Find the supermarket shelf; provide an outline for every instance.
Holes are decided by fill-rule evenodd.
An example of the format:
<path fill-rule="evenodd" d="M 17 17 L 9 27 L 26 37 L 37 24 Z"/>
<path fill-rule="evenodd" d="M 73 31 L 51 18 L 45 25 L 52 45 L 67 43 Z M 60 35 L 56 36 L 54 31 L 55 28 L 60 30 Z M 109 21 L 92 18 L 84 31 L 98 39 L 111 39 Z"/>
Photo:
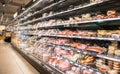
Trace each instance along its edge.
<path fill-rule="evenodd" d="M 44 8 L 37 12 L 32 14 L 32 15 L 29 16 L 24 19 L 23 19 L 19 22 L 26 20 L 31 17 L 37 14 L 43 13 L 44 12 L 51 8 L 52 8 L 65 1 L 66 0 L 60 0 L 59 2 L 55 3 L 52 4 Z"/>
<path fill-rule="evenodd" d="M 112 57 L 103 55 L 97 54 L 96 56 L 100 58 L 102 58 L 114 61 L 119 62 L 120 62 L 120 57 Z"/>
<path fill-rule="evenodd" d="M 28 12 L 31 11 L 32 9 L 35 9 L 35 8 L 39 7 L 40 3 L 42 2 L 42 0 L 40 0 L 34 3 L 33 5 L 19 15 L 15 19 L 11 21 L 10 25 L 11 24 L 14 22 L 19 18 L 23 16 Z M 36 6 L 37 6 L 37 7 Z"/>
<path fill-rule="evenodd" d="M 105 74 L 101 72 L 97 69 L 93 68 L 89 66 L 82 65 L 72 61 L 65 58 L 57 55 L 56 54 L 52 54 L 55 56 L 65 60 L 78 67 L 83 68 L 90 69 L 101 74 Z"/>
<path fill-rule="evenodd" d="M 74 27 L 80 28 L 87 27 L 87 28 L 90 27 L 96 27 L 109 26 L 120 26 L 120 18 L 108 18 L 110 19 L 106 19 L 94 20 L 88 21 L 78 22 L 68 23 L 58 24 L 50 26 L 37 27 L 39 28 L 37 29 L 46 29 L 57 28 L 61 28 Z M 107 23 L 107 24 L 103 24 L 106 23 Z M 115 23 L 117 24 L 112 24 Z M 109 23 L 110 24 L 108 24 L 108 23 Z"/>
<path fill-rule="evenodd" d="M 55 73 L 60 74 L 65 74 L 63 72 L 56 68 L 46 63 L 39 58 L 33 54 L 28 52 L 23 49 L 23 50 L 17 47 L 16 47 L 14 43 L 12 43 L 13 47 L 15 47 L 19 53 L 23 55 L 23 58 L 24 56 L 26 60 L 27 59 L 29 58 L 28 62 L 29 61 L 31 61 L 29 62 L 34 61 L 40 65 L 36 65 L 39 66 L 42 66 L 38 68 L 41 69 L 41 67 L 48 70 L 44 71 L 46 70 L 39 70 L 43 72 L 43 74 L 45 73 L 46 74 L 57 74 Z M 32 62 L 33 66 L 37 66 L 34 64 Z"/>
<path fill-rule="evenodd" d="M 65 61 L 67 61 L 76 66 L 82 68 L 90 69 L 101 74 L 104 74 L 97 69 L 93 68 L 89 66 L 82 65 L 68 59 L 58 55 L 54 53 L 47 52 L 49 55 L 49 53 L 53 55 L 51 56 L 54 56 L 64 60 Z M 42 51 L 43 51 L 43 50 L 42 49 Z M 45 50 L 45 52 L 46 52 L 46 51 Z"/>
<path fill-rule="evenodd" d="M 40 42 L 39 43 L 47 45 L 56 46 L 61 46 L 59 47 L 64 48 L 68 50 L 73 50 L 71 51 L 77 52 L 82 54 L 86 54 L 96 57 L 107 59 L 113 61 L 120 62 L 120 58 L 118 57 L 113 57 L 109 56 L 99 53 L 91 52 L 84 50 L 82 50 L 68 46 L 64 45 L 59 45 L 50 43 Z"/>
<path fill-rule="evenodd" d="M 80 7 L 69 10 L 57 13 L 43 18 L 39 18 L 32 21 L 25 22 L 25 23 L 19 25 L 25 25 L 33 23 L 47 19 L 49 19 L 60 15 L 65 14 L 69 12 L 69 13 L 75 11 L 82 9 L 88 8 L 89 7 L 93 7 L 93 6 L 101 4 L 105 2 L 108 2 L 110 0 L 103 0 L 105 1 L 101 1 L 97 3 L 93 3 Z"/>
<path fill-rule="evenodd" d="M 113 38 L 101 37 L 93 37 L 81 36 L 72 36 L 60 35 L 41 35 L 39 36 L 48 37 L 58 37 L 67 38 L 71 38 L 84 39 L 97 40 L 102 40 L 115 41 L 120 41 L 120 39 L 118 38 Z"/>
<path fill-rule="evenodd" d="M 17 17 L 18 18 L 24 15 L 28 12 L 32 10 L 33 9 L 37 9 L 35 8 L 39 7 L 40 3 L 41 5 L 42 0 L 40 0 L 38 1 L 26 10 Z"/>
<path fill-rule="evenodd" d="M 101 4 L 111 1 L 109 0 L 104 0 L 96 3 L 91 3 L 87 5 L 81 6 L 80 7 L 69 10 L 61 12 L 58 13 L 53 16 L 55 16 L 65 14 L 71 12 L 73 12 L 79 10 L 85 9 L 89 10 L 87 8 L 91 9 L 88 7 L 91 7 Z"/>
<path fill-rule="evenodd" d="M 21 54 L 27 61 L 37 69 L 40 73 L 45 74 L 43 73 L 50 74 L 52 73 L 49 73 L 48 69 L 47 71 L 46 68 L 43 68 L 43 64 L 35 58 L 28 53 L 29 52 L 24 51 L 20 48 L 18 47 L 13 43 L 10 44 L 15 48 L 15 50 Z"/>
<path fill-rule="evenodd" d="M 100 24 L 101 23 L 110 22 L 112 22 L 110 21 L 115 22 L 120 20 L 120 17 L 116 18 L 112 18 L 106 19 L 95 20 L 89 21 L 78 22 L 70 23 L 71 24 L 84 24 L 95 23 Z"/>
<path fill-rule="evenodd" d="M 94 20 L 88 21 L 78 22 L 68 23 L 64 23 L 53 25 L 49 26 L 51 25 L 47 26 L 42 26 L 35 29 L 47 29 L 60 28 L 70 28 L 75 27 L 80 28 L 84 28 L 87 27 L 85 28 L 91 27 L 102 27 L 107 26 L 105 27 L 109 29 L 108 25 L 109 27 L 110 26 L 111 27 L 112 25 L 112 28 L 116 27 L 117 25 L 119 28 L 120 24 L 120 17 L 118 18 L 112 18 L 106 19 Z M 110 24 L 108 24 L 108 23 L 109 23 Z M 97 29 L 98 28 L 96 28 L 96 29 Z M 113 27 L 113 26 L 114 26 L 114 27 Z"/>
<path fill-rule="evenodd" d="M 36 49 L 40 49 L 44 51 L 49 54 L 49 53 L 58 58 L 69 62 L 75 66 L 85 69 L 87 68 L 88 69 L 97 72 L 99 74 L 107 74 L 107 72 L 105 73 L 100 72 L 100 71 L 95 65 L 93 66 L 88 66 L 80 64 L 79 63 L 78 61 L 76 62 L 59 55 L 55 53 L 51 52 L 47 52 L 43 49 L 41 45 L 43 45 L 52 46 L 53 48 L 58 47 L 62 48 L 61 49 L 73 51 L 76 53 L 78 53 L 86 55 L 90 55 L 96 57 L 96 59 L 106 59 L 106 61 L 110 61 L 119 62 L 120 64 L 120 57 L 113 55 L 115 56 L 108 55 L 107 52 L 109 50 L 106 50 L 106 52 L 102 51 L 99 53 L 92 51 L 87 50 L 87 48 L 85 49 L 81 49 L 76 47 L 72 47 L 72 45 L 68 43 L 69 44 L 62 44 L 64 45 L 58 44 L 56 43 L 58 42 L 51 42 L 51 44 L 47 38 L 46 38 L 42 40 L 38 40 L 43 37 L 53 38 L 57 39 L 58 38 L 67 38 L 75 40 L 80 40 L 84 41 L 85 40 L 89 41 L 90 40 L 91 45 L 96 44 L 100 44 L 100 46 L 107 46 L 111 43 L 112 45 L 112 42 L 118 42 L 118 46 L 119 44 L 120 38 L 104 37 L 96 37 L 80 36 L 76 36 L 58 35 L 52 35 L 45 33 L 46 34 L 41 34 L 37 33 L 38 30 L 57 29 L 63 30 L 66 29 L 70 29 L 75 30 L 73 29 L 90 30 L 115 30 L 120 29 L 120 16 L 119 16 L 116 18 L 108 18 L 95 20 L 83 21 L 77 22 L 63 23 L 65 21 L 67 22 L 70 17 L 81 17 L 82 14 L 85 14 L 90 13 L 93 18 L 100 12 L 100 14 L 106 14 L 106 10 L 107 12 L 110 10 L 116 10 L 117 14 L 118 12 L 119 14 L 120 8 L 119 0 L 100 0 L 100 2 L 93 3 L 89 2 L 92 0 L 78 0 L 79 2 L 74 3 L 74 0 L 73 1 L 69 0 L 49 0 L 52 1 L 52 2 L 46 5 L 43 1 L 48 1 L 46 0 L 38 0 L 31 6 L 22 13 L 15 18 L 10 24 L 14 23 L 13 22 L 17 24 L 16 31 L 18 27 L 22 27 L 26 26 L 28 28 L 20 28 L 17 30 L 22 29 L 27 30 L 26 32 L 22 32 L 22 30 L 20 30 L 21 32 L 20 34 L 26 35 L 26 39 L 25 37 L 22 41 L 25 41 L 23 42 L 28 43 L 28 47 L 30 46 Z M 41 72 L 41 70 L 45 72 L 42 72 L 42 74 L 65 74 L 65 73 L 59 70 L 60 69 L 52 65 L 47 62 L 43 61 L 42 58 L 41 58 L 33 53 L 29 52 L 25 50 L 26 48 L 21 47 L 17 47 L 13 42 L 12 44 L 22 56 L 28 60 L 37 70 Z M 54 19 L 59 20 L 55 23 L 50 25 L 47 21 L 49 22 L 50 19 Z M 52 10 L 53 14 L 43 17 L 42 14 L 44 13 L 48 13 Z M 46 22 L 43 25 L 40 23 L 42 25 L 37 24 L 35 24 L 40 22 Z M 62 21 L 58 19 L 62 19 L 63 20 L 62 23 L 57 23 Z M 101 44 L 98 42 L 102 41 L 104 43 L 102 44 Z M 31 34 L 29 31 L 29 30 L 31 30 Z M 95 41 L 91 42 L 93 41 L 91 40 L 97 40 Z M 32 26 L 27 26 L 27 25 L 31 25 Z M 108 62 L 105 64 L 108 65 Z M 104 42 L 109 41 L 106 43 Z M 35 45 L 30 45 L 33 44 Z M 40 42 L 40 46 L 39 44 Z"/>
<path fill-rule="evenodd" d="M 56 71 L 53 73 L 61 74 L 65 74 L 63 72 L 53 66 L 49 64 L 44 62 L 43 60 L 32 54 L 30 55 L 34 56 L 37 60 L 38 59 L 50 69 Z"/>

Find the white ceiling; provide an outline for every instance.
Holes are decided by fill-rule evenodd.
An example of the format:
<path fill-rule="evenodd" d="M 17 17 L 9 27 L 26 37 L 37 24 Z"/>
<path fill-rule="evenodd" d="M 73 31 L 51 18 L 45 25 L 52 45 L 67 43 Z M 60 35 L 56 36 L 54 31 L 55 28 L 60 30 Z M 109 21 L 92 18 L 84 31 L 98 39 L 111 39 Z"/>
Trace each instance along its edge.
<path fill-rule="evenodd" d="M 2 15 L 4 16 L 4 20 L 2 21 L 3 23 L 5 19 L 9 18 L 9 20 L 10 22 L 13 18 L 13 14 L 22 8 L 20 7 L 23 6 L 23 7 L 28 4 L 31 0 L 0 0 L 0 19 Z M 4 7 L 3 8 L 3 4 L 4 2 L 6 6 Z M 4 14 L 3 15 L 3 13 L 4 13 Z M 7 22 L 6 21 L 6 23 L 7 23 Z"/>

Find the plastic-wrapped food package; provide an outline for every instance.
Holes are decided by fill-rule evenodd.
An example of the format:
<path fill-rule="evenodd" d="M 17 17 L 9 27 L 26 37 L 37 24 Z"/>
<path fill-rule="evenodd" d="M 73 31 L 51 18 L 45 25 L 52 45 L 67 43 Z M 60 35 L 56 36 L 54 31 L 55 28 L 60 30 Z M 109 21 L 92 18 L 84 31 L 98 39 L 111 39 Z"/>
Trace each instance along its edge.
<path fill-rule="evenodd" d="M 70 41 L 70 39 L 65 39 L 59 38 L 58 40 L 57 38 L 56 44 L 61 45 L 68 44 Z"/>
<path fill-rule="evenodd" d="M 105 72 L 109 71 L 110 69 L 110 67 L 105 65 L 101 65 L 99 68 L 100 71 Z"/>
<path fill-rule="evenodd" d="M 43 54 L 43 61 L 48 62 L 51 56 L 50 54 Z"/>
<path fill-rule="evenodd" d="M 113 62 L 113 69 L 117 71 L 120 71 L 120 63 L 118 62 Z"/>
<path fill-rule="evenodd" d="M 65 55 L 69 52 L 68 51 L 63 49 L 59 47 L 56 47 L 54 50 L 54 52 L 58 55 Z"/>
<path fill-rule="evenodd" d="M 107 17 L 109 18 L 113 18 L 117 17 L 117 11 L 115 10 L 108 10 L 107 13 Z"/>
<path fill-rule="evenodd" d="M 53 47 L 49 47 L 49 45 L 46 51 L 49 52 L 53 52 L 54 50 L 54 48 Z"/>
<path fill-rule="evenodd" d="M 67 61 L 63 61 L 61 60 L 58 66 L 58 68 L 62 71 L 66 71 L 70 69 L 71 68 L 71 64 Z"/>
<path fill-rule="evenodd" d="M 98 53 L 107 51 L 106 50 L 106 48 L 103 48 L 99 46 L 90 46 L 86 49 L 89 51 L 97 52 Z"/>
<path fill-rule="evenodd" d="M 110 70 L 109 72 L 108 70 L 108 74 L 119 74 L 118 71 L 114 70 Z"/>
<path fill-rule="evenodd" d="M 75 72 L 71 71 L 66 71 L 66 73 L 64 74 L 77 74 Z"/>
<path fill-rule="evenodd" d="M 93 74 L 93 71 L 91 71 L 87 69 L 85 70 L 83 70 L 83 74 Z"/>

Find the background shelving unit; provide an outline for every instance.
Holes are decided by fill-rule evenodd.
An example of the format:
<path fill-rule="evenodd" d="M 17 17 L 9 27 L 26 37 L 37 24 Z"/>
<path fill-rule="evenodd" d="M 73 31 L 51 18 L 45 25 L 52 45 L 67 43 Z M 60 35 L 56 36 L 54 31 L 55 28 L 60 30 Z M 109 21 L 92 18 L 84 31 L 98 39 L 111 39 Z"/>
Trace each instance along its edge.
<path fill-rule="evenodd" d="M 73 18 L 77 16 L 81 18 L 82 15 L 80 14 L 85 14 L 87 13 L 94 14 L 98 11 L 105 12 L 111 9 L 117 10 L 119 12 L 120 7 L 119 0 L 101 0 L 97 2 L 91 2 L 91 0 L 77 0 L 73 1 L 67 0 L 52 0 L 46 4 L 41 6 L 39 5 L 45 0 L 39 0 L 34 4 L 17 17 L 10 23 L 12 23 L 17 20 L 18 20 L 17 25 L 14 29 L 15 34 L 18 35 L 20 42 L 27 45 L 28 46 L 19 48 L 21 44 L 16 45 L 14 41 L 13 41 L 12 45 L 17 48 L 19 52 L 25 55 L 24 57 L 29 58 L 29 61 L 34 61 L 33 66 L 36 62 L 38 66 L 37 68 L 38 70 L 39 65 L 45 69 L 42 69 L 46 71 L 50 74 L 66 74 L 66 72 L 59 69 L 58 64 L 56 66 L 52 65 L 48 62 L 43 61 L 43 59 L 36 55 L 35 51 L 39 50 L 38 52 L 44 50 L 42 48 L 40 49 L 36 44 L 36 48 L 34 43 L 38 43 L 40 45 L 48 45 L 54 47 L 59 47 L 67 50 L 68 51 L 72 51 L 72 52 L 81 54 L 85 56 L 87 55 L 95 57 L 95 58 L 104 59 L 107 61 L 111 61 L 115 62 L 120 63 L 120 57 L 118 56 L 111 56 L 109 55 L 105 52 L 98 53 L 91 51 L 86 50 L 88 49 L 80 49 L 67 45 L 61 45 L 54 43 L 49 43 L 50 40 L 49 40 L 45 42 L 40 41 L 40 39 L 45 38 L 53 38 L 57 40 L 57 39 L 61 38 L 65 39 L 69 39 L 77 42 L 77 40 L 82 40 L 86 42 L 90 40 L 96 40 L 92 42 L 89 43 L 92 44 L 96 41 L 100 44 L 99 41 L 108 41 L 108 44 L 117 43 L 116 45 L 118 45 L 117 47 L 119 48 L 119 44 L 120 38 L 109 37 L 89 36 L 64 35 L 56 34 L 43 34 L 39 33 L 39 31 L 44 30 L 52 30 L 59 29 L 59 31 L 61 31 L 65 29 L 77 29 L 86 31 L 93 30 L 100 30 L 98 29 L 105 30 L 113 30 L 120 29 L 120 15 L 119 15 L 116 17 L 112 18 L 108 18 L 92 20 L 88 20 L 76 22 L 66 22 L 68 23 L 64 22 L 71 17 L 73 17 Z M 52 57 L 54 57 L 67 61 L 74 66 L 81 69 L 82 70 L 88 70 L 93 72 L 96 74 L 105 74 L 109 73 L 107 71 L 105 72 L 100 71 L 98 67 L 96 68 L 95 68 L 92 66 L 82 64 L 75 62 L 72 61 L 68 59 L 58 55 L 54 52 L 50 53 L 48 51 L 48 54 L 51 54 Z M 61 19 L 61 22 L 55 22 L 51 24 L 51 23 L 48 22 L 52 20 L 56 21 Z M 43 17 L 43 14 L 50 13 L 51 11 L 53 12 L 49 15 Z M 31 47 L 33 47 L 34 51 L 31 50 L 27 51 L 26 50 Z M 107 51 L 109 46 L 107 44 Z M 31 15 L 28 15 L 28 13 L 31 13 Z M 37 26 L 35 28 L 34 25 L 36 25 Z M 38 26 L 37 24 L 41 23 Z M 48 25 L 43 25 L 46 24 Z M 35 36 L 35 40 L 34 38 Z M 119 70 L 118 73 L 119 74 Z"/>

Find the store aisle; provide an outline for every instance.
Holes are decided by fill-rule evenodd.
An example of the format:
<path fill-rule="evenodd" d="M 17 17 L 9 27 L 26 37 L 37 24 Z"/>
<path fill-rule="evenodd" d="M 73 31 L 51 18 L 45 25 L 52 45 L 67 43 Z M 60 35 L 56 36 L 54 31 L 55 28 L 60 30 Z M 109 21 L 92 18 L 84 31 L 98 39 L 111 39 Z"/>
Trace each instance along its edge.
<path fill-rule="evenodd" d="M 39 74 L 39 72 L 32 67 L 20 54 L 15 51 L 9 43 L 6 43 L 2 41 L 0 41 L 0 74 Z"/>

